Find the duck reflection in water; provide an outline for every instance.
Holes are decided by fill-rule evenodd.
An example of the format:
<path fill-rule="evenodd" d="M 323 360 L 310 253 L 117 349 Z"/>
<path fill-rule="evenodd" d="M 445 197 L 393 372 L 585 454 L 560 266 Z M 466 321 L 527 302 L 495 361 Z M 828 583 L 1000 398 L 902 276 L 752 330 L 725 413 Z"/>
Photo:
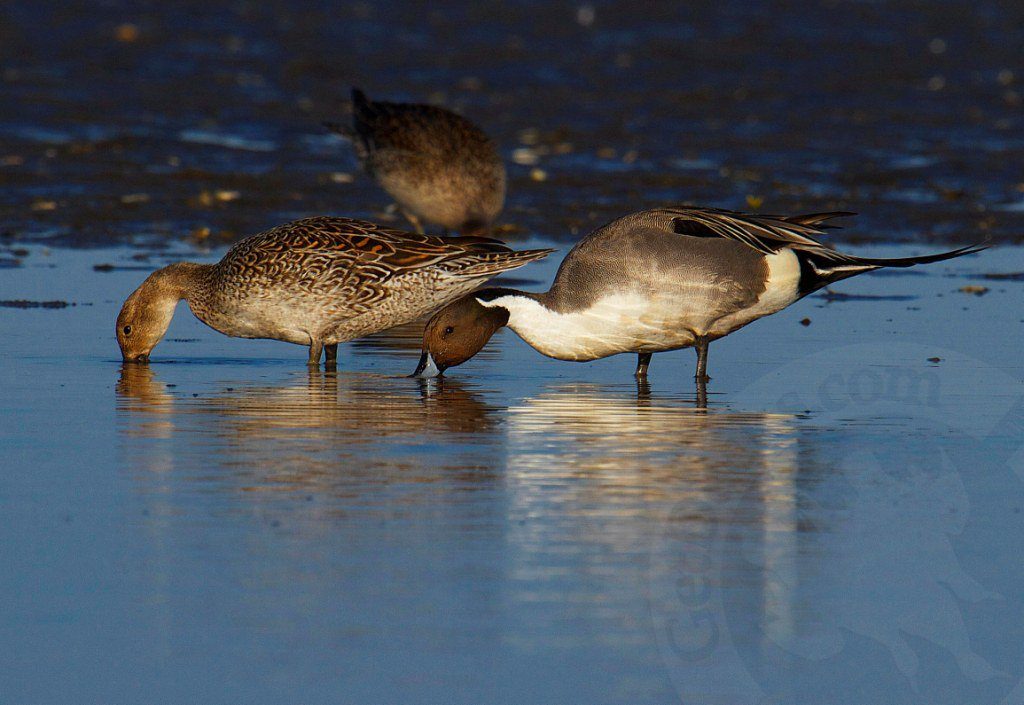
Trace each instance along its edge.
<path fill-rule="evenodd" d="M 151 367 L 123 362 L 120 367 L 120 374 L 116 387 L 116 404 L 119 420 L 130 419 L 130 423 L 123 427 L 126 434 L 154 438 L 169 438 L 173 433 L 174 396 L 160 383 Z"/>
<path fill-rule="evenodd" d="M 486 489 L 514 574 L 578 569 L 580 561 L 609 578 L 595 584 L 603 592 L 581 599 L 618 599 L 634 605 L 637 586 L 651 581 L 656 610 L 674 609 L 660 581 L 679 576 L 678 558 L 688 534 L 704 538 L 729 522 L 743 527 L 733 559 L 760 581 L 755 611 L 779 641 L 791 632 L 798 563 L 796 488 L 800 473 L 797 430 L 788 415 L 694 409 L 691 398 L 664 396 L 644 385 L 638 394 L 621 386 L 573 385 L 550 387 L 499 410 L 453 379 L 422 382 L 365 374 L 312 371 L 287 384 L 225 387 L 193 397 L 190 390 L 167 389 L 152 367 L 127 365 L 117 386 L 118 411 L 125 422 L 125 445 L 136 468 L 163 470 L 158 480 L 139 479 L 145 490 L 163 492 L 166 487 L 222 493 L 235 512 L 283 512 L 276 500 L 295 493 L 329 500 L 302 504 L 303 530 L 316 534 L 335 531 L 340 517 L 369 511 L 392 517 L 415 506 L 429 506 L 432 513 L 456 512 L 468 499 L 465 491 Z M 746 564 L 748 554 L 756 555 L 753 569 Z"/>
<path fill-rule="evenodd" d="M 795 457 L 791 457 L 797 438 L 793 415 L 694 408 L 689 397 L 660 395 L 646 383 L 638 384 L 636 396 L 623 393 L 624 385 L 570 384 L 551 387 L 508 408 L 507 424 L 510 455 L 516 467 L 556 467 L 567 472 L 579 472 L 585 477 L 605 468 L 615 478 L 622 472 L 634 479 L 646 474 L 651 480 L 664 473 L 664 480 L 678 480 L 683 472 L 689 488 L 696 478 L 705 476 L 717 483 L 718 469 L 752 469 L 764 467 L 770 455 L 773 468 L 784 454 L 783 464 L 795 474 Z"/>
<path fill-rule="evenodd" d="M 638 584 L 646 585 L 656 626 L 681 625 L 686 610 L 677 603 L 678 581 L 688 579 L 686 561 L 692 558 L 694 547 L 719 543 L 724 555 L 717 569 L 726 573 L 743 572 L 754 585 L 749 615 L 773 638 L 783 638 L 795 629 L 801 538 L 798 523 L 798 487 L 810 461 L 801 455 L 798 423 L 793 415 L 693 408 L 689 398 L 660 395 L 643 384 L 637 397 L 622 392 L 625 387 L 581 384 L 553 387 L 508 408 L 506 488 L 509 499 L 509 539 L 518 572 L 556 571 L 586 557 L 591 571 L 616 575 L 601 585 L 604 591 L 631 590 Z M 590 547 L 580 555 L 564 556 L 565 547 L 581 541 Z M 563 520 L 540 524 L 529 519 L 554 513 Z M 687 634 L 671 634 L 666 637 L 684 644 Z M 608 593 L 579 599 L 614 600 Z"/>
<path fill-rule="evenodd" d="M 151 467 L 156 456 L 185 472 L 200 469 L 213 480 L 212 470 L 221 469 L 235 479 L 259 488 L 316 487 L 332 491 L 361 477 L 382 484 L 392 476 L 422 466 L 422 456 L 447 444 L 467 447 L 436 465 L 438 471 L 479 465 L 495 422 L 492 411 L 475 392 L 451 379 L 442 383 L 366 374 L 315 370 L 303 371 L 293 383 L 261 386 L 227 382 L 212 392 L 208 388 L 195 397 L 189 391 L 171 392 L 150 366 L 124 365 L 117 388 L 117 408 L 135 467 Z M 152 442 L 168 438 L 170 444 Z"/>

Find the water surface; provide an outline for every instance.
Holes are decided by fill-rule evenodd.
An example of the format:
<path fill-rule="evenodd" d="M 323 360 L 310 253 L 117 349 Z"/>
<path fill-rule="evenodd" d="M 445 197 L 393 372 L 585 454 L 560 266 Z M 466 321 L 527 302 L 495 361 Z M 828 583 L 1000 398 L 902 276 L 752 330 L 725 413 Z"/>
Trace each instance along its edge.
<path fill-rule="evenodd" d="M 0 308 L 0 435 L 5 461 L 0 487 L 5 570 L 0 575 L 0 700 L 13 703 L 76 702 L 288 701 L 319 702 L 821 702 L 821 692 L 832 702 L 999 702 L 1019 679 L 1022 438 L 1021 281 L 982 279 L 985 273 L 1024 270 L 1024 253 L 1009 247 L 898 276 L 866 276 L 842 284 L 846 298 L 811 298 L 711 346 L 709 408 L 696 409 L 691 350 L 654 356 L 649 386 L 634 383 L 630 356 L 577 365 L 544 359 L 506 331 L 481 356 L 434 383 L 404 378 L 416 364 L 420 327 L 412 325 L 343 347 L 338 372 L 307 371 L 303 349 L 283 343 L 229 339 L 201 326 L 183 305 L 149 366 L 121 365 L 111 327 L 121 300 L 151 268 L 170 258 L 217 258 L 178 246 L 168 250 L 30 251 L 0 278 L 0 300 L 67 301 L 66 308 Z M 558 262 L 552 259 L 522 271 L 524 276 L 548 279 Z M 873 247 L 866 253 L 903 256 L 921 248 Z M 990 288 L 983 296 L 958 290 L 981 281 Z"/>

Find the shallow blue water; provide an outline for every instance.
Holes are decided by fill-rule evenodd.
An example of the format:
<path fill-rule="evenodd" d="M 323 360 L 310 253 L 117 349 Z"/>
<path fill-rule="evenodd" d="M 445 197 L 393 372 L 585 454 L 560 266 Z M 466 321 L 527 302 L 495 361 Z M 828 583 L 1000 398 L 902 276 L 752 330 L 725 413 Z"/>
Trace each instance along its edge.
<path fill-rule="evenodd" d="M 862 299 L 809 299 L 711 346 L 709 409 L 695 409 L 692 351 L 656 355 L 649 386 L 637 388 L 628 356 L 581 365 L 547 360 L 506 331 L 482 355 L 432 384 L 406 378 L 417 360 L 419 328 L 411 326 L 343 347 L 338 373 L 307 373 L 303 349 L 282 343 L 228 339 L 200 325 L 183 306 L 149 367 L 121 366 L 111 328 L 118 306 L 146 271 L 92 271 L 95 263 L 150 268 L 180 256 L 216 259 L 179 247 L 139 262 L 126 250 L 30 252 L 19 267 L 0 272 L 0 298 L 76 302 L 63 309 L 0 309 L 0 408 L 2 551 L 0 590 L 0 703 L 206 702 L 607 703 L 1000 702 L 1020 681 L 1022 483 L 1022 282 L 983 280 L 983 273 L 1024 270 L 1024 251 L 1007 247 L 900 275 L 859 277 L 836 288 Z M 540 282 L 552 276 L 558 257 L 521 271 Z M 921 247 L 860 247 L 856 251 L 881 255 L 917 254 Z M 982 296 L 957 291 L 974 283 L 990 287 Z"/>

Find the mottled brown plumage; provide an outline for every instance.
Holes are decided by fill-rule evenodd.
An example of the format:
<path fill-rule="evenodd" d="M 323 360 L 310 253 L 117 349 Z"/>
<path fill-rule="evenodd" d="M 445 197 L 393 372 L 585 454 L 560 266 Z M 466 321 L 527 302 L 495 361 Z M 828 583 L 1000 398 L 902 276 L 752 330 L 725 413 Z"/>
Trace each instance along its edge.
<path fill-rule="evenodd" d="M 505 167 L 494 143 L 484 132 L 464 117 L 437 106 L 371 101 L 358 89 L 352 88 L 352 123 L 350 127 L 334 123 L 324 123 L 329 128 L 351 140 L 362 166 L 395 200 L 418 231 L 422 232 L 421 220 L 467 234 L 486 233 L 503 207 L 506 184 Z"/>
<path fill-rule="evenodd" d="M 328 359 L 333 359 L 337 344 L 416 319 L 473 290 L 490 277 L 544 256 L 551 250 L 513 251 L 499 241 L 480 237 L 438 237 L 413 234 L 350 218 L 316 217 L 288 223 L 239 242 L 216 264 L 177 263 L 153 273 L 126 301 L 116 323 L 118 341 L 125 360 L 144 360 L 166 331 L 178 300 L 185 299 L 198 319 L 222 333 L 237 337 L 275 339 L 310 346 L 310 363 L 318 363 L 323 345 L 328 347 Z"/>

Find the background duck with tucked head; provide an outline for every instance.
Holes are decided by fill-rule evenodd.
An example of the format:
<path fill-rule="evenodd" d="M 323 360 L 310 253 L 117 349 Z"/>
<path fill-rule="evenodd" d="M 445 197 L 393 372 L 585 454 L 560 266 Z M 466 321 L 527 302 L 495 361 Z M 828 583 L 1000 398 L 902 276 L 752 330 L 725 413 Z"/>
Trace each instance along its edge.
<path fill-rule="evenodd" d="M 504 204 L 506 185 L 505 167 L 494 143 L 482 130 L 467 119 L 446 109 L 431 105 L 371 101 L 360 89 L 352 88 L 352 126 L 326 122 L 325 126 L 350 140 L 363 169 L 395 199 L 406 217 L 418 232 L 423 233 L 422 221 L 466 234 L 487 233 Z"/>

